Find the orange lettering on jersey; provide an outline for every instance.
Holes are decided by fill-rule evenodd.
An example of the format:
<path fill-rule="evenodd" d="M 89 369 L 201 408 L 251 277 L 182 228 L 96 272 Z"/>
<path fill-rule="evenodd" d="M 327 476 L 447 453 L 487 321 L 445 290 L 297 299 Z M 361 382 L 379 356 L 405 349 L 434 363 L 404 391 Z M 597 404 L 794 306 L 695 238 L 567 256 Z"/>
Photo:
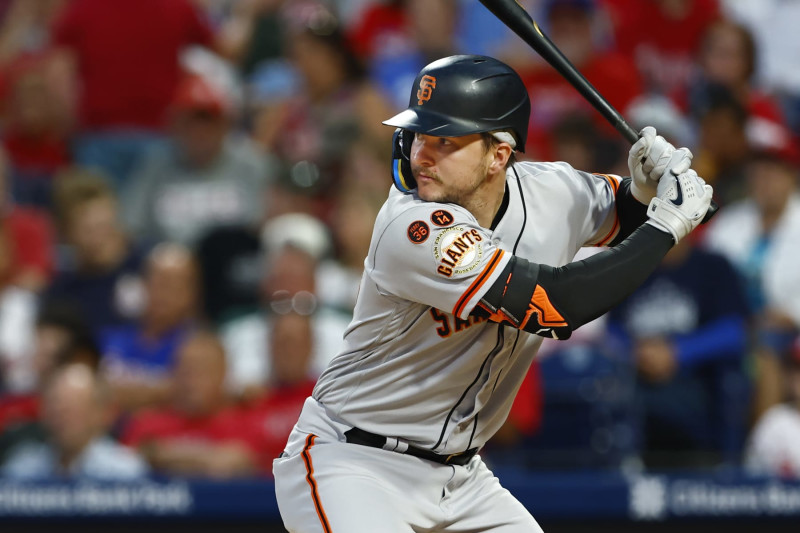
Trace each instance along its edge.
<path fill-rule="evenodd" d="M 443 265 L 439 265 L 437 268 L 437 272 L 447 277 L 451 277 L 453 272 L 452 268 Z"/>
<path fill-rule="evenodd" d="M 419 85 L 419 90 L 417 91 L 418 105 L 422 105 L 430 99 L 433 91 L 436 87 L 436 78 L 430 75 L 426 75 L 421 78 Z"/>

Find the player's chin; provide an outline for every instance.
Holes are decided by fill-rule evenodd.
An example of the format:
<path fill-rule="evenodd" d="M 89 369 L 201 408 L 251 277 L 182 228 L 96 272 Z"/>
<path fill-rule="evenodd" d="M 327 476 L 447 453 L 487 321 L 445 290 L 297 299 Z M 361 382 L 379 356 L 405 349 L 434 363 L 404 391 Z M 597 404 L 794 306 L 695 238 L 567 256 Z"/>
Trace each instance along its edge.
<path fill-rule="evenodd" d="M 418 182 L 417 193 L 420 199 L 431 202 L 440 202 L 444 196 L 444 193 L 439 185 L 435 181 L 425 180 L 426 181 Z"/>

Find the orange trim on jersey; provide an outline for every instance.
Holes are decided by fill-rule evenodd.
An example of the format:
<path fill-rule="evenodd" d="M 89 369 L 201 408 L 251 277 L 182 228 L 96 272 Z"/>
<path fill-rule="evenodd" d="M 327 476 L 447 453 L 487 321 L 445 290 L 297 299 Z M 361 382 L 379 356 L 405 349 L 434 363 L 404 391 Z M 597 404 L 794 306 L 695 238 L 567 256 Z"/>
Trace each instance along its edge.
<path fill-rule="evenodd" d="M 596 173 L 593 175 L 596 175 L 605 178 L 609 183 L 615 195 L 617 193 L 620 183 L 616 178 L 611 176 L 607 174 Z"/>
<path fill-rule="evenodd" d="M 555 308 L 550 301 L 545 289 L 538 284 L 534 291 L 529 305 L 529 309 L 524 319 L 518 328 L 524 329 L 533 313 L 537 313 L 539 317 L 539 321 L 540 325 L 550 327 L 560 327 L 568 325 L 564 318 Z"/>
<path fill-rule="evenodd" d="M 307 473 L 306 479 L 311 489 L 311 494 L 318 517 L 325 533 L 331 533 L 331 529 L 328 520 L 321 503 L 317 489 L 317 485 L 313 475 L 314 474 L 313 465 L 310 454 L 310 450 L 314 445 L 315 440 L 317 436 L 311 433 L 306 440 L 306 444 L 303 450 L 302 455 L 306 467 Z"/>
<path fill-rule="evenodd" d="M 613 239 L 616 235 L 618 231 L 620 225 L 620 221 L 617 213 L 615 211 L 615 218 L 614 223 L 611 230 L 606 236 L 597 243 L 593 245 L 599 247 L 604 246 Z"/>
<path fill-rule="evenodd" d="M 462 295 L 457 302 L 453 310 L 453 315 L 459 317 L 461 312 L 466 304 L 491 276 L 499 263 L 504 253 L 504 251 L 498 248 L 484 269 L 466 291 Z"/>
<path fill-rule="evenodd" d="M 619 217 L 615 209 L 615 218 L 613 226 L 607 235 L 593 246 L 598 246 L 596 247 L 604 246 L 614 238 L 619 230 L 620 222 Z M 615 196 L 619 188 L 620 182 L 615 178 L 609 175 L 596 173 L 595 175 L 605 178 L 610 185 Z"/>

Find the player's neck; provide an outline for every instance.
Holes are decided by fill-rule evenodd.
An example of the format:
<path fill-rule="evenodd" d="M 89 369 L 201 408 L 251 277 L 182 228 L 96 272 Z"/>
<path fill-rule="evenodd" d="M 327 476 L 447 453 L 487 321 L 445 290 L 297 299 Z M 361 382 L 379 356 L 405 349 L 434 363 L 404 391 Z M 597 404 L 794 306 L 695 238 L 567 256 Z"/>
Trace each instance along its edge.
<path fill-rule="evenodd" d="M 463 206 L 473 214 L 481 227 L 489 229 L 503 202 L 505 191 L 506 182 L 505 177 L 505 171 L 501 174 L 489 175 L 482 185 L 473 193 L 467 202 Z"/>

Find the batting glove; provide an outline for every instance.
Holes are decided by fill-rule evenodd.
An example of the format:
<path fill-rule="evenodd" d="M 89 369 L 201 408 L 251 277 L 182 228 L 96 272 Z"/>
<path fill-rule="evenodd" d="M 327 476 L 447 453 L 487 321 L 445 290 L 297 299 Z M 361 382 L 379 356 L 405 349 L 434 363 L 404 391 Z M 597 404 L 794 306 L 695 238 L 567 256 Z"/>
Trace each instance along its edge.
<path fill-rule="evenodd" d="M 709 208 L 713 192 L 712 187 L 696 174 L 694 170 L 690 169 L 678 175 L 667 173 L 659 182 L 657 188 L 657 196 L 651 200 L 647 212 L 649 219 L 646 223 L 672 235 L 676 243 L 698 226 Z"/>
<path fill-rule="evenodd" d="M 687 148 L 675 149 L 673 145 L 661 136 L 656 134 L 655 128 L 648 126 L 641 131 L 639 140 L 630 148 L 628 160 L 628 167 L 632 177 L 631 192 L 638 201 L 647 205 L 657 193 L 657 186 L 661 177 L 671 170 L 675 175 L 679 175 L 691 168 L 692 154 Z"/>

